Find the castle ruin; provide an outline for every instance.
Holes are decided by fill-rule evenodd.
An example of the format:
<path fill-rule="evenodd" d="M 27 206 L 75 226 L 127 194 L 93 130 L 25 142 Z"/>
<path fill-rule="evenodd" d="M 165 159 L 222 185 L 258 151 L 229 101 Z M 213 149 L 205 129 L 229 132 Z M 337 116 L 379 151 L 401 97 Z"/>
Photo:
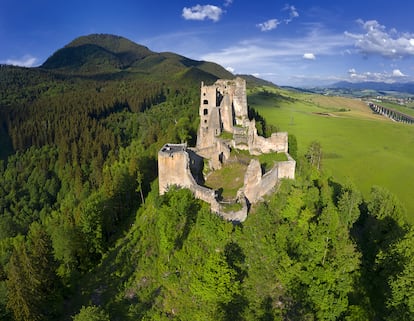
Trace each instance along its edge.
<path fill-rule="evenodd" d="M 200 119 L 196 147 L 191 149 L 185 144 L 165 144 L 158 154 L 159 182 L 159 194 L 165 193 L 171 185 L 175 185 L 190 189 L 196 197 L 209 203 L 212 211 L 231 221 L 243 221 L 247 216 L 249 206 L 261 200 L 263 196 L 272 192 L 280 180 L 284 178 L 294 179 L 296 162 L 288 153 L 288 136 L 286 132 L 273 133 L 268 139 L 258 135 L 254 120 L 249 120 L 246 93 L 246 83 L 244 79 L 238 77 L 233 80 L 218 79 L 212 86 L 201 84 L 200 106 L 199 111 Z M 217 192 L 204 186 L 203 168 L 206 160 L 211 171 L 218 170 L 230 160 L 232 150 L 247 150 L 251 156 L 270 153 L 285 153 L 288 161 L 276 162 L 269 171 L 263 174 L 261 165 L 257 159 L 251 159 L 244 177 L 244 185 L 238 192 L 235 201 L 241 204 L 241 210 L 226 212 L 218 197 Z"/>

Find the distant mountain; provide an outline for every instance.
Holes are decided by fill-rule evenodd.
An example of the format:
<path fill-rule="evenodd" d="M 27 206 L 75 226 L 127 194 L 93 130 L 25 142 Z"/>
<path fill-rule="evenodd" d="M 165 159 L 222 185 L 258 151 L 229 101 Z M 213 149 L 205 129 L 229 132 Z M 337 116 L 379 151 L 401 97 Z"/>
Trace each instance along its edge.
<path fill-rule="evenodd" d="M 407 83 L 395 83 L 373 82 L 365 82 L 353 83 L 345 81 L 341 81 L 328 86 L 330 88 L 360 90 L 388 91 L 394 91 L 404 93 L 414 94 L 414 83 L 411 82 Z"/>
<path fill-rule="evenodd" d="M 264 86 L 274 87 L 278 87 L 278 86 L 271 82 L 254 76 L 253 75 L 241 74 L 236 75 L 246 80 L 247 87 Z"/>
<path fill-rule="evenodd" d="M 211 62 L 193 60 L 177 54 L 168 52 L 158 53 L 151 51 L 146 47 L 135 43 L 123 37 L 106 34 L 93 34 L 75 39 L 63 48 L 56 51 L 52 56 L 48 58 L 40 68 L 68 74 L 89 75 L 110 74 L 122 72 L 131 73 L 139 73 L 144 75 L 148 75 L 152 78 L 177 77 L 184 77 L 209 80 L 214 80 L 218 78 L 232 78 L 235 76 L 219 65 Z"/>
<path fill-rule="evenodd" d="M 88 72 L 90 73 L 114 71 L 128 67 L 138 60 L 140 60 L 154 53 L 147 48 L 136 44 L 125 38 L 117 36 L 104 34 L 92 34 L 92 35 L 80 37 L 74 40 L 63 48 L 58 50 L 50 57 L 49 57 L 41 67 L 47 69 L 58 69 L 67 71 Z"/>

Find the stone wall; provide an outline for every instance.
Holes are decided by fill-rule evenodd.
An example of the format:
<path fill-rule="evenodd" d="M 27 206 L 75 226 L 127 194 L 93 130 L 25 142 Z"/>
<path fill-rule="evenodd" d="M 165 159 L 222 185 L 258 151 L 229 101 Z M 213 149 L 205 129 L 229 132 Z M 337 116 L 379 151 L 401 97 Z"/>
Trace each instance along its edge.
<path fill-rule="evenodd" d="M 197 183 L 191 171 L 191 166 L 194 166 L 194 169 L 200 168 L 201 165 L 198 162 L 196 155 L 190 155 L 194 152 L 187 150 L 186 144 L 166 144 L 158 153 L 159 185 L 159 193 L 161 195 L 168 191 L 169 187 L 174 185 L 189 189 L 194 193 L 195 197 L 211 204 L 212 210 L 218 212 L 219 210 L 219 205 L 216 199 L 216 194 L 214 190 L 201 186 Z"/>
<path fill-rule="evenodd" d="M 278 152 L 288 152 L 288 133 L 284 132 L 272 133 L 271 137 L 267 138 L 258 135 L 254 119 L 248 123 L 248 148 L 251 154 L 256 155 L 265 153 Z"/>
<path fill-rule="evenodd" d="M 278 165 L 278 178 L 281 179 L 286 178 L 291 179 L 295 179 L 295 174 L 296 162 L 287 152 L 286 154 L 289 160 L 282 162 L 280 162 L 276 165 Z"/>
<path fill-rule="evenodd" d="M 234 80 L 235 86 L 235 88 L 233 101 L 235 117 L 235 121 L 237 125 L 243 125 L 244 120 L 249 118 L 248 117 L 247 99 L 246 90 L 246 82 L 243 78 L 238 77 Z"/>
<path fill-rule="evenodd" d="M 201 88 L 199 113 L 200 117 L 200 124 L 197 137 L 197 148 L 204 148 L 214 144 L 215 137 L 221 134 L 221 118 L 219 105 L 222 97 L 215 86 L 205 86 L 202 82 Z"/>
<path fill-rule="evenodd" d="M 175 185 L 190 189 L 194 193 L 195 197 L 209 203 L 212 211 L 217 213 L 228 220 L 237 221 L 243 221 L 247 216 L 249 205 L 258 201 L 265 195 L 271 192 L 282 178 L 294 179 L 296 162 L 288 155 L 288 133 L 273 133 L 268 139 L 258 135 L 254 120 L 249 121 L 248 115 L 245 79 L 237 78 L 233 80 L 218 80 L 211 86 L 201 85 L 200 110 L 200 122 L 196 148 L 191 149 L 185 144 L 167 144 L 158 152 L 159 188 L 160 194 L 164 194 L 170 186 Z M 258 160 L 251 160 L 244 177 L 244 187 L 238 191 L 237 202 L 242 205 L 242 210 L 226 212 L 217 200 L 216 192 L 203 186 L 204 180 L 203 174 L 204 158 L 208 159 L 210 170 L 220 169 L 229 158 L 231 148 L 248 150 L 252 156 L 265 153 L 284 152 L 288 156 L 288 161 L 276 163 L 271 170 L 263 175 L 261 166 Z M 218 137 L 224 130 L 233 134 L 233 139 L 222 139 Z"/>
<path fill-rule="evenodd" d="M 229 95 L 225 95 L 222 100 L 220 105 L 221 125 L 223 130 L 228 132 L 231 133 L 233 132 L 234 120 L 234 113 L 231 96 Z"/>
<path fill-rule="evenodd" d="M 254 159 L 251 160 L 246 172 L 244 179 L 244 194 L 250 203 L 255 203 L 260 200 L 263 196 L 272 192 L 280 180 L 284 178 L 294 179 L 296 163 L 287 152 L 288 161 L 278 162 L 274 165 L 272 169 L 263 175 L 261 166 L 258 160 Z"/>
<path fill-rule="evenodd" d="M 187 145 L 183 144 L 167 144 L 158 152 L 159 189 L 160 194 L 164 194 L 167 190 L 170 185 L 175 185 L 185 187 L 189 187 L 193 183 L 188 175 L 190 171 L 189 164 L 189 158 L 187 153 L 185 150 Z"/>
<path fill-rule="evenodd" d="M 244 193 L 246 197 L 250 203 L 255 203 L 261 199 L 265 195 L 271 192 L 277 184 L 279 180 L 278 171 L 278 166 L 277 164 L 268 172 L 263 176 L 261 166 L 258 160 L 252 159 L 249 165 L 245 175 L 244 182 Z"/>
<path fill-rule="evenodd" d="M 246 84 L 244 79 L 240 78 L 232 80 L 217 80 L 212 86 L 205 86 L 202 82 L 201 87 L 200 106 L 199 110 L 200 120 L 200 125 L 197 140 L 197 148 L 204 148 L 214 144 L 215 138 L 221 134 L 223 130 L 233 134 L 234 125 L 245 126 L 245 121 L 248 120 L 248 114 L 246 92 Z"/>

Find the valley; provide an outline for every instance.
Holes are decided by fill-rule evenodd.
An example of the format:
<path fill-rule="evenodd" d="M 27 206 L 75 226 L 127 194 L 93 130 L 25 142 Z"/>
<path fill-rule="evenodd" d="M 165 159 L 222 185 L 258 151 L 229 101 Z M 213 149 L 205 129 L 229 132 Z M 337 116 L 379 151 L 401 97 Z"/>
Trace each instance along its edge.
<path fill-rule="evenodd" d="M 414 157 L 414 126 L 409 124 L 397 123 L 378 114 L 374 114 L 363 100 L 352 98 L 324 96 L 312 94 L 298 93 L 274 89 L 274 95 L 263 95 L 251 92 L 250 104 L 271 123 L 283 131 L 287 131 L 297 136 L 299 153 L 304 155 L 309 144 L 313 141 L 318 141 L 322 144 L 324 169 L 337 180 L 343 183 L 349 181 L 355 183 L 366 196 L 373 185 L 384 186 L 398 196 L 405 206 L 410 220 L 414 222 L 414 202 L 411 191 L 414 186 L 414 166 L 411 161 Z"/>

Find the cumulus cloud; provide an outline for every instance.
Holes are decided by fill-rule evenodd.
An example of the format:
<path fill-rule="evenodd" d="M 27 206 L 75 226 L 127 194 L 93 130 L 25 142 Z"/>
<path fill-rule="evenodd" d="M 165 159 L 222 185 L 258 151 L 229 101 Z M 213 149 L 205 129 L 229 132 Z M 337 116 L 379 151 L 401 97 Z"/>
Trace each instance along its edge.
<path fill-rule="evenodd" d="M 8 59 L 5 61 L 3 63 L 16 66 L 29 67 L 33 67 L 36 63 L 38 59 L 30 55 L 26 55 L 19 59 Z"/>
<path fill-rule="evenodd" d="M 392 73 L 393 77 L 405 77 L 406 75 L 402 73 L 399 69 L 394 69 Z"/>
<path fill-rule="evenodd" d="M 365 33 L 351 33 L 346 31 L 345 35 L 350 38 L 355 40 L 354 46 L 358 48 L 361 53 L 366 54 L 377 54 L 389 58 L 402 58 L 402 57 L 414 55 L 414 34 L 408 33 L 401 33 L 394 29 L 388 30 L 376 20 L 372 20 L 366 21 L 358 20 L 358 22 L 362 27 Z"/>
<path fill-rule="evenodd" d="M 234 71 L 236 70 L 232 67 L 229 66 L 225 68 L 226 70 L 232 73 L 236 72 Z"/>
<path fill-rule="evenodd" d="M 276 19 L 271 19 L 261 23 L 257 24 L 256 26 L 262 30 L 260 31 L 269 31 L 277 28 L 277 26 L 281 23 Z"/>
<path fill-rule="evenodd" d="M 286 4 L 283 10 L 284 11 L 288 11 L 289 13 L 289 18 L 287 18 L 284 20 L 286 24 L 290 23 L 294 18 L 298 18 L 299 16 L 299 14 L 296 8 L 292 5 Z"/>
<path fill-rule="evenodd" d="M 390 73 L 385 71 L 383 72 L 357 72 L 356 69 L 352 68 L 347 71 L 349 72 L 348 73 L 349 77 L 352 82 L 378 82 L 393 83 L 400 80 L 404 77 L 408 77 L 406 75 L 402 73 L 399 69 L 395 69 Z"/>
<path fill-rule="evenodd" d="M 182 11 L 182 17 L 187 20 L 204 20 L 209 19 L 215 22 L 219 21 L 223 12 L 223 10 L 219 7 L 212 5 L 197 5 L 190 8 L 184 7 Z"/>
<path fill-rule="evenodd" d="M 226 7 L 230 6 L 233 2 L 233 0 L 225 0 L 224 3 L 225 8 Z"/>
<path fill-rule="evenodd" d="M 303 59 L 310 60 L 315 60 L 316 58 L 316 56 L 312 53 L 306 53 L 303 55 Z"/>

